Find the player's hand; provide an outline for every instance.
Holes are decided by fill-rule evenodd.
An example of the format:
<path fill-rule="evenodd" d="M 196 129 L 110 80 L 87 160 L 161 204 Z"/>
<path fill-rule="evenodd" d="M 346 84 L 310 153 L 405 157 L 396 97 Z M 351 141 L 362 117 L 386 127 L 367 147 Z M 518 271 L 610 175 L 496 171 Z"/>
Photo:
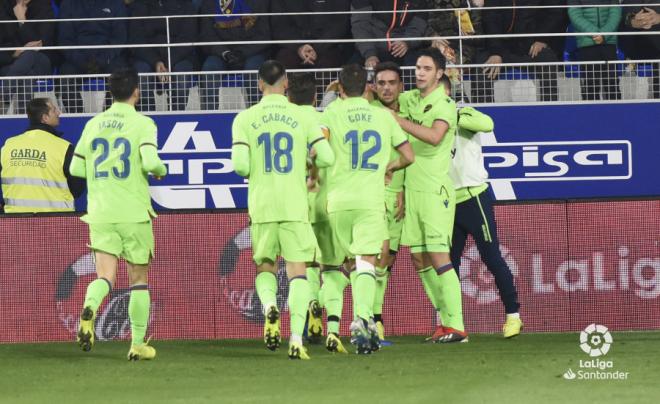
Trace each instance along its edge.
<path fill-rule="evenodd" d="M 370 68 L 374 68 L 380 61 L 378 57 L 376 56 L 371 56 L 365 60 L 365 68 L 369 69 Z"/>
<path fill-rule="evenodd" d="M 490 67 L 486 67 L 482 69 L 487 78 L 494 80 L 498 77 L 500 70 L 501 66 L 494 66 Z M 501 64 L 503 61 L 502 57 L 498 55 L 492 55 L 483 63 L 488 64 Z"/>
<path fill-rule="evenodd" d="M 406 42 L 402 41 L 396 41 L 392 43 L 392 47 L 390 52 L 392 56 L 396 58 L 400 58 L 404 57 L 408 50 L 408 46 Z"/>
<path fill-rule="evenodd" d="M 386 170 L 385 175 L 385 185 L 387 186 L 391 183 L 393 176 L 394 172 L 391 170 Z"/>
<path fill-rule="evenodd" d="M 530 57 L 535 58 L 541 51 L 543 49 L 547 47 L 547 44 L 543 42 L 535 41 L 531 46 L 528 53 Z"/>
<path fill-rule="evenodd" d="M 397 193 L 397 198 L 395 204 L 395 219 L 397 222 L 402 220 L 405 216 L 405 199 L 404 192 L 401 192 Z"/>
<path fill-rule="evenodd" d="M 168 73 L 169 71 L 167 67 L 162 61 L 160 61 L 156 63 L 155 68 L 155 72 L 160 73 Z M 160 75 L 159 77 L 158 75 L 158 80 L 162 82 L 168 82 L 170 81 L 170 77 L 165 75 Z"/>

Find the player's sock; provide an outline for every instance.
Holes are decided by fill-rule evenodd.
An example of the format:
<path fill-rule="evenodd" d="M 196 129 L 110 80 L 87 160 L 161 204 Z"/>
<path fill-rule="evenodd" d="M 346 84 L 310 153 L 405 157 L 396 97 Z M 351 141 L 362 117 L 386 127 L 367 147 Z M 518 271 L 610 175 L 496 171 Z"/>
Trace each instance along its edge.
<path fill-rule="evenodd" d="M 326 270 L 322 273 L 323 285 L 321 287 L 324 305 L 327 313 L 327 327 L 328 333 L 339 333 L 339 322 L 342 315 L 344 296 L 344 290 L 350 281 L 341 270 Z"/>
<path fill-rule="evenodd" d="M 261 272 L 256 276 L 255 283 L 257 294 L 264 309 L 265 313 L 269 307 L 277 305 L 277 299 L 276 297 L 278 285 L 276 275 L 270 272 Z"/>
<path fill-rule="evenodd" d="M 320 301 L 320 295 L 319 297 L 320 287 L 320 267 L 307 267 L 306 271 L 306 275 L 309 286 L 310 292 L 310 300 L 315 300 Z"/>
<path fill-rule="evenodd" d="M 349 277 L 351 286 L 351 294 L 353 297 L 353 290 L 355 287 L 357 276 L 357 271 L 354 270 L 349 273 Z M 354 319 L 357 315 L 357 303 L 355 299 L 356 298 L 352 298 L 352 306 L 353 317 Z"/>
<path fill-rule="evenodd" d="M 447 312 L 441 292 L 441 286 L 439 282 L 438 276 L 432 266 L 429 266 L 418 272 L 418 274 L 422 282 L 424 289 L 440 318 L 443 325 L 447 325 L 446 322 Z"/>
<path fill-rule="evenodd" d="M 137 345 L 143 344 L 148 324 L 151 300 L 147 284 L 140 284 L 131 287 L 128 310 L 131 328 L 132 344 Z"/>
<path fill-rule="evenodd" d="M 376 287 L 374 301 L 373 309 L 374 317 L 381 315 L 384 301 L 389 274 L 386 268 L 376 267 Z"/>
<path fill-rule="evenodd" d="M 289 290 L 288 301 L 290 316 L 290 327 L 292 336 L 302 336 L 305 325 L 306 316 L 310 300 L 309 284 L 308 281 L 304 275 L 293 277 L 289 282 Z"/>
<path fill-rule="evenodd" d="M 441 309 L 441 317 L 443 312 L 447 314 L 442 319 L 444 326 L 453 328 L 460 331 L 464 331 L 464 326 L 462 310 L 462 301 L 460 281 L 451 263 L 436 269 L 438 281 L 441 288 L 441 299 L 446 309 Z"/>
<path fill-rule="evenodd" d="M 103 278 L 98 278 L 89 284 L 87 288 L 85 299 L 83 307 L 90 307 L 93 312 L 96 313 L 100 305 L 111 289 L 111 283 L 107 279 Z"/>
<path fill-rule="evenodd" d="M 373 317 L 373 310 L 376 286 L 375 271 L 374 265 L 362 259 L 359 255 L 356 259 L 356 270 L 355 283 L 352 287 L 353 295 L 353 299 L 356 303 L 356 316 L 368 321 L 369 319 Z"/>

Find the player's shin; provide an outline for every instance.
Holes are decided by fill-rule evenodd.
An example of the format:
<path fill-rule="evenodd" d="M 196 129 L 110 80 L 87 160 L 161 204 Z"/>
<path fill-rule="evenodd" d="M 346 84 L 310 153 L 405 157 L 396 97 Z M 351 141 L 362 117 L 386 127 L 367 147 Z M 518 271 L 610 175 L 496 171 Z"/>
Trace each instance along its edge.
<path fill-rule="evenodd" d="M 319 300 L 320 284 L 320 268 L 317 266 L 308 266 L 306 269 L 306 274 L 307 280 L 309 284 L 310 294 L 310 300 Z"/>
<path fill-rule="evenodd" d="M 464 325 L 462 311 L 462 301 L 460 281 L 455 270 L 451 264 L 447 264 L 436 269 L 438 281 L 441 289 L 441 297 L 446 310 L 441 310 L 441 316 L 444 311 L 447 315 L 442 317 L 443 325 L 460 331 L 464 331 Z"/>
<path fill-rule="evenodd" d="M 356 271 L 355 283 L 352 287 L 353 293 L 353 298 L 356 303 L 356 315 L 366 321 L 373 317 L 373 308 L 376 288 L 375 267 L 373 263 L 369 262 L 367 257 L 357 256 L 356 259 Z M 371 258 L 376 258 L 372 256 Z"/>
<path fill-rule="evenodd" d="M 277 301 L 276 297 L 278 285 L 277 282 L 277 278 L 275 274 L 270 272 L 260 272 L 257 276 L 255 282 L 255 286 L 257 294 L 264 309 L 265 314 L 270 306 L 277 306 Z"/>
<path fill-rule="evenodd" d="M 327 313 L 327 327 L 328 333 L 333 333 L 338 334 L 340 321 L 342 315 L 344 295 L 344 290 L 349 282 L 349 278 L 338 268 L 336 269 L 325 269 L 322 273 L 323 284 L 321 288 L 322 292 L 324 305 Z"/>
<path fill-rule="evenodd" d="M 111 289 L 111 285 L 110 281 L 105 278 L 98 278 L 89 284 L 87 288 L 85 299 L 83 306 L 85 308 L 90 308 L 94 314 L 97 312 L 98 308 Z"/>
<path fill-rule="evenodd" d="M 291 330 L 291 341 L 302 344 L 302 336 L 305 324 L 305 320 L 308 307 L 310 294 L 308 281 L 304 275 L 299 275 L 290 279 L 289 288 L 288 304 L 289 306 Z"/>
<path fill-rule="evenodd" d="M 147 284 L 138 284 L 131 287 L 128 309 L 128 312 L 131 325 L 132 345 L 138 345 L 143 344 L 148 324 L 151 300 Z"/>
<path fill-rule="evenodd" d="M 433 267 L 430 266 L 417 271 L 419 277 L 422 282 L 425 291 L 429 299 L 440 316 L 440 317 L 444 326 L 447 313 L 447 309 L 442 298 L 442 294 L 440 282 L 436 273 Z"/>

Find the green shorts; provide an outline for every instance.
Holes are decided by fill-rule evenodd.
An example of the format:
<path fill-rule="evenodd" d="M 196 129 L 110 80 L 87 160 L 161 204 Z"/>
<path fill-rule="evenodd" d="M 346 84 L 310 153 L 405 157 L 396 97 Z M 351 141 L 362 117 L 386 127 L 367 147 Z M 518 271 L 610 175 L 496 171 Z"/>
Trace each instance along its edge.
<path fill-rule="evenodd" d="M 90 234 L 90 248 L 95 251 L 104 252 L 115 256 L 124 258 L 127 262 L 137 265 L 147 265 L 154 256 L 155 245 L 151 221 L 139 223 L 101 224 L 89 224 Z"/>
<path fill-rule="evenodd" d="M 410 246 L 412 253 L 425 252 L 449 252 L 452 237 L 455 209 L 455 194 L 452 187 L 446 187 L 447 191 L 440 194 L 407 190 L 405 192 L 405 205 L 406 211 L 401 239 L 401 244 Z"/>
<path fill-rule="evenodd" d="M 389 250 L 394 251 L 398 251 L 399 247 L 403 225 L 403 220 L 397 221 L 395 217 L 397 206 L 396 207 L 397 197 L 397 192 L 385 191 L 385 198 L 386 216 L 387 224 L 387 234 L 389 241 Z"/>
<path fill-rule="evenodd" d="M 328 265 L 341 265 L 345 258 L 351 258 L 361 255 L 379 255 L 382 249 L 382 245 L 387 233 L 386 222 L 383 211 L 373 210 L 350 210 L 333 212 L 329 214 L 333 235 L 334 258 L 336 262 L 327 262 Z"/>
<path fill-rule="evenodd" d="M 303 222 L 271 222 L 267 223 L 255 223 L 251 224 L 250 229 L 252 241 L 253 259 L 258 266 L 266 261 L 275 262 L 278 256 L 282 256 L 287 262 L 309 262 L 313 261 L 317 244 L 311 225 Z"/>
<path fill-rule="evenodd" d="M 321 221 L 319 222 L 312 223 L 312 226 L 318 245 L 315 261 L 322 265 L 340 265 L 335 263 L 339 261 L 343 262 L 344 257 L 336 257 L 333 241 L 333 233 L 329 221 Z"/>

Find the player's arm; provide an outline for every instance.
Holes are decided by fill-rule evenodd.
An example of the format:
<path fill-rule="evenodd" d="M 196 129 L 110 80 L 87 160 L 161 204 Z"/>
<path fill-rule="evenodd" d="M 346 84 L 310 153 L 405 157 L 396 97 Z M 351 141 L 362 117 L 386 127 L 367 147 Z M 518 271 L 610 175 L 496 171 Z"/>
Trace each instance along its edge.
<path fill-rule="evenodd" d="M 85 129 L 83 132 L 74 150 L 74 153 L 69 166 L 69 173 L 73 176 L 77 177 L 86 178 L 86 164 L 85 149 L 84 142 L 86 137 L 85 134 Z"/>
<path fill-rule="evenodd" d="M 449 122 L 439 119 L 435 120 L 430 128 L 417 124 L 399 116 L 393 112 L 393 115 L 400 126 L 403 130 L 421 141 L 431 145 L 436 146 L 440 143 L 447 132 L 449 128 Z"/>
<path fill-rule="evenodd" d="M 413 151 L 406 134 L 403 130 L 396 126 L 395 122 L 392 122 L 390 127 L 392 128 L 392 143 L 393 147 L 397 152 L 399 156 L 388 164 L 387 171 L 390 172 L 402 169 L 412 164 L 415 158 Z"/>
<path fill-rule="evenodd" d="M 395 171 L 403 169 L 411 165 L 414 161 L 414 154 L 410 144 L 407 140 L 402 143 L 395 147 L 395 148 L 399 155 L 398 159 L 392 160 L 389 164 L 388 162 L 387 171 Z"/>
<path fill-rule="evenodd" d="M 321 136 L 311 143 L 310 142 L 310 147 L 314 148 L 315 154 L 314 163 L 316 167 L 322 168 L 332 166 L 335 161 L 335 156 L 333 151 L 327 139 L 323 136 Z"/>
<path fill-rule="evenodd" d="M 246 137 L 241 129 L 240 120 L 238 115 L 234 120 L 232 127 L 232 152 L 231 159 L 235 172 L 242 177 L 248 177 L 250 173 L 250 155 L 249 144 Z"/>
<path fill-rule="evenodd" d="M 494 128 L 494 123 L 491 117 L 471 107 L 464 107 L 459 110 L 458 117 L 458 126 L 463 129 L 467 130 L 474 133 L 479 132 L 491 132 Z"/>
<path fill-rule="evenodd" d="M 311 123 L 308 139 L 309 148 L 314 150 L 311 154 L 316 156 L 313 158 L 315 166 L 321 168 L 332 166 L 335 161 L 335 156 L 328 140 L 330 136 L 330 133 L 327 122 L 328 116 L 324 113 L 321 119 L 321 124 L 317 121 Z"/>
<path fill-rule="evenodd" d="M 141 158 L 143 171 L 152 174 L 157 177 L 164 177 L 167 173 L 167 168 L 158 155 L 157 150 L 157 129 L 155 124 L 152 120 L 150 125 L 146 131 L 147 134 L 139 146 L 139 150 Z"/>

